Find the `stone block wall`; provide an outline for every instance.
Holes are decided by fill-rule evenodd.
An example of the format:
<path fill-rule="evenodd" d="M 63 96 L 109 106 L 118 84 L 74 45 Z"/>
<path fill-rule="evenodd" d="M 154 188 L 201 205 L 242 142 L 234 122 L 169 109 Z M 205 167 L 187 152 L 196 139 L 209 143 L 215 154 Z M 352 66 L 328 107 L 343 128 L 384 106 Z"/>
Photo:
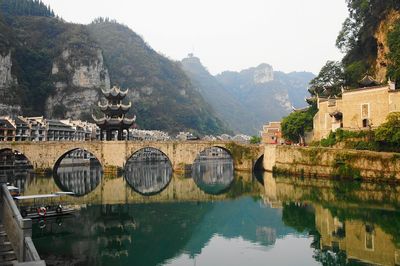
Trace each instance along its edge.
<path fill-rule="evenodd" d="M 274 170 L 281 172 L 304 176 L 317 177 L 335 177 L 355 179 L 367 179 L 391 181 L 400 181 L 400 154 L 379 152 L 352 150 L 327 148 L 287 146 L 282 145 L 273 147 L 265 147 L 264 164 L 265 169 L 270 171 Z"/>

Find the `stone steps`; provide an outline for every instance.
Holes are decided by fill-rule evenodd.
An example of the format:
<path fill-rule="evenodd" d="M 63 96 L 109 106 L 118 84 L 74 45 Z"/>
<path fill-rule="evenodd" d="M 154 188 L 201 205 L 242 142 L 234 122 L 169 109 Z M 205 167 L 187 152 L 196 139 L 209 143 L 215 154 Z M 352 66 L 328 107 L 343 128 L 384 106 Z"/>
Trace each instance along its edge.
<path fill-rule="evenodd" d="M 10 250 L 12 251 L 6 251 L 0 252 L 0 263 L 3 263 L 15 260 L 17 259 L 15 254 L 14 251 Z"/>
<path fill-rule="evenodd" d="M 13 262 L 16 262 L 17 260 L 16 254 L 13 250 L 11 243 L 10 243 L 6 232 L 4 227 L 1 223 L 0 226 L 0 266 L 4 266 L 13 265 Z"/>
<path fill-rule="evenodd" d="M 0 252 L 10 251 L 14 250 L 13 249 L 10 242 L 2 242 L 4 243 L 0 243 Z"/>
<path fill-rule="evenodd" d="M 10 266 L 15 265 L 13 264 L 19 262 L 16 260 L 10 260 L 12 261 L 0 262 L 0 266 Z"/>
<path fill-rule="evenodd" d="M 7 235 L 0 235 L 0 245 L 4 243 L 9 241 Z"/>

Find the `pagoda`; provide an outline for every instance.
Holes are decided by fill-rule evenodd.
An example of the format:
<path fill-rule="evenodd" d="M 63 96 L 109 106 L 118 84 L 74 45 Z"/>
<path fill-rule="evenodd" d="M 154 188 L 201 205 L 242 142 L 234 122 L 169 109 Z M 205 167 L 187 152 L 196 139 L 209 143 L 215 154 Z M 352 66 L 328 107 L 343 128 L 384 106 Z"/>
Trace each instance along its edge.
<path fill-rule="evenodd" d="M 98 107 L 104 114 L 102 118 L 96 118 L 94 115 L 92 116 L 96 123 L 100 128 L 100 137 L 102 141 L 104 137 L 104 132 L 106 132 L 106 140 L 113 140 L 113 133 L 117 131 L 117 139 L 122 141 L 123 137 L 123 131 L 126 130 L 126 136 L 129 141 L 129 131 L 128 129 L 132 126 L 136 119 L 136 115 L 134 118 L 130 119 L 125 116 L 131 106 L 131 101 L 127 104 L 123 104 L 122 100 L 126 97 L 128 90 L 123 91 L 115 86 L 111 89 L 106 91 L 102 90 L 102 93 L 107 100 L 107 103 L 103 105 L 100 101 L 98 104 Z"/>

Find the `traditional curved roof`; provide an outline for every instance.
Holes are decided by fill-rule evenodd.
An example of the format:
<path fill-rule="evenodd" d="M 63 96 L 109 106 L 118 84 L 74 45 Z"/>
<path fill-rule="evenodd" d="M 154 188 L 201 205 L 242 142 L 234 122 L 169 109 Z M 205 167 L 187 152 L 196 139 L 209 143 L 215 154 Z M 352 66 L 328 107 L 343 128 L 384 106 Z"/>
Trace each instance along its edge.
<path fill-rule="evenodd" d="M 125 105 L 126 104 L 112 104 L 108 103 L 104 105 L 99 102 L 98 105 L 101 110 L 101 111 L 105 112 L 106 111 L 124 111 L 124 112 L 128 111 L 131 106 L 131 102 Z"/>
<path fill-rule="evenodd" d="M 102 90 L 103 95 L 107 98 L 114 98 L 123 99 L 127 94 L 128 90 L 123 91 L 118 87 L 114 86 L 109 90 L 105 90 L 107 91 Z"/>
<path fill-rule="evenodd" d="M 367 74 L 367 75 L 364 76 L 359 82 L 361 86 L 367 87 L 372 86 L 376 86 L 378 83 L 373 77 Z"/>
<path fill-rule="evenodd" d="M 103 116 L 102 118 L 96 118 L 96 117 L 92 115 L 92 117 L 97 125 L 100 126 L 108 126 L 106 125 L 115 126 L 130 126 L 135 122 L 136 118 L 136 116 L 135 116 L 131 119 L 124 117 L 122 118 L 118 117 L 116 118 Z"/>

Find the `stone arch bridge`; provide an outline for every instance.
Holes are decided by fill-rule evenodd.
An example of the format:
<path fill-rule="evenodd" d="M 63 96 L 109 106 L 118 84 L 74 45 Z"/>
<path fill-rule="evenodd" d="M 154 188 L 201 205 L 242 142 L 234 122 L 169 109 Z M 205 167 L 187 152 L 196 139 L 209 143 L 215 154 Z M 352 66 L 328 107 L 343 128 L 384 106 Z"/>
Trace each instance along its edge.
<path fill-rule="evenodd" d="M 143 148 L 151 147 L 162 151 L 170 160 L 174 170 L 183 170 L 192 165 L 198 154 L 205 149 L 212 147 L 219 147 L 224 149 L 230 153 L 234 161 L 234 166 L 236 170 L 252 170 L 256 162 L 264 153 L 264 149 L 263 145 L 238 144 L 238 143 L 222 141 L 84 141 L 78 142 L 74 141 L 56 142 L 47 141 L 49 142 L 4 142 L 0 143 L 0 151 L 6 149 L 10 149 L 24 154 L 33 166 L 35 170 L 39 171 L 53 168 L 59 159 L 69 152 L 76 149 L 83 149 L 91 153 L 98 159 L 105 170 L 115 168 L 120 168 L 124 167 L 127 161 L 134 153 Z"/>

